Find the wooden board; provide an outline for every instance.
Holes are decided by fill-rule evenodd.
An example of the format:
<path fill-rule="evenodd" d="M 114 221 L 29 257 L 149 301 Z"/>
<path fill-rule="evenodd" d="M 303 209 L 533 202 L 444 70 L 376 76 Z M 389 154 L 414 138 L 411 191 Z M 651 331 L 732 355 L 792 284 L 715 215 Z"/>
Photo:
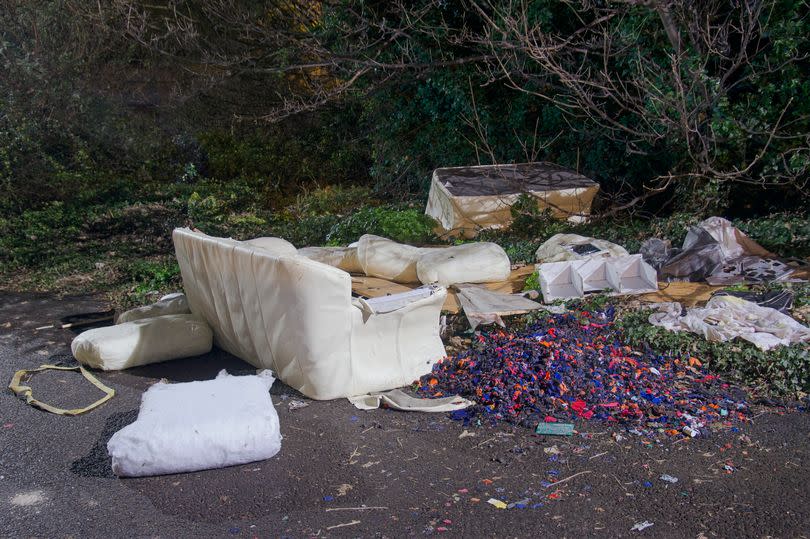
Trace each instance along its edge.
<path fill-rule="evenodd" d="M 710 298 L 713 293 L 724 288 L 723 286 L 712 286 L 705 283 L 697 282 L 659 282 L 659 291 L 640 295 L 639 294 L 638 299 L 644 302 L 652 303 L 661 302 L 678 302 L 685 306 L 692 306 L 706 303 Z"/>
<path fill-rule="evenodd" d="M 404 292 L 419 287 L 421 283 L 400 284 L 380 278 L 353 274 L 351 277 L 352 281 L 352 289 L 355 294 L 369 298 L 377 297 Z M 489 290 L 505 293 L 514 293 L 522 291 L 525 282 L 529 275 L 534 272 L 534 268 L 531 264 L 517 268 L 510 273 L 509 280 L 482 284 Z M 456 315 L 461 309 L 455 291 L 448 290 L 448 295 L 442 310 Z"/>
<path fill-rule="evenodd" d="M 659 291 L 636 296 L 640 300 L 648 303 L 678 301 L 685 306 L 692 306 L 706 303 L 713 293 L 725 287 L 719 286 L 712 286 L 705 283 L 695 282 L 659 282 Z M 355 294 L 365 297 L 377 297 L 404 292 L 419 287 L 420 283 L 404 284 L 396 283 L 384 279 L 359 275 L 352 275 L 352 289 Z M 526 280 L 534 270 L 534 266 L 526 265 L 512 271 L 508 280 L 483 284 L 487 289 L 504 293 L 514 293 L 522 291 Z M 448 296 L 443 307 L 444 311 L 455 314 L 461 311 L 455 291 L 448 290 Z"/>

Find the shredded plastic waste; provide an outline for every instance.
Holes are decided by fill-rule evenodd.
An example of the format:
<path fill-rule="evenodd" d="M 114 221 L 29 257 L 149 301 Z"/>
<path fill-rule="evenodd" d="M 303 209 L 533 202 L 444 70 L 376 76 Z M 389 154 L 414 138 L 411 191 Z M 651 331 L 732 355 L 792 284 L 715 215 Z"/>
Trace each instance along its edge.
<path fill-rule="evenodd" d="M 746 419 L 748 412 L 745 393 L 706 370 L 697 358 L 668 357 L 634 350 L 622 342 L 620 332 L 614 327 L 612 306 L 601 312 L 583 311 L 551 315 L 519 331 L 509 332 L 502 330 L 481 333 L 474 338 L 469 349 L 436 363 L 432 372 L 421 378 L 419 392 L 434 397 L 455 394 L 475 400 L 477 405 L 451 413 L 452 417 L 468 424 L 474 420 L 505 421 L 533 428 L 539 424 L 590 420 L 625 425 L 631 432 L 662 433 L 680 437 L 702 434 L 708 425 L 721 421 L 731 426 L 731 421 Z"/>

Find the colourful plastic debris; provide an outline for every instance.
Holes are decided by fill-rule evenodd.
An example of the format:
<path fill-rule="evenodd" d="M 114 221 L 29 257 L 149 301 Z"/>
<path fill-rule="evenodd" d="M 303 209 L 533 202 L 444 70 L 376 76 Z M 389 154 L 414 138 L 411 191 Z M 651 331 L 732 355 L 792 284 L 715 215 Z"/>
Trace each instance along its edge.
<path fill-rule="evenodd" d="M 504 502 L 500 500 L 493 498 L 491 498 L 486 502 L 492 505 L 498 509 L 506 509 L 508 505 Z"/>
<path fill-rule="evenodd" d="M 505 421 L 536 429 L 537 434 L 551 433 L 556 428 L 572 429 L 571 420 L 592 420 L 621 425 L 641 436 L 694 436 L 702 427 L 721 420 L 725 422 L 746 420 L 748 412 L 745 393 L 707 370 L 698 358 L 659 355 L 646 350 L 635 350 L 624 343 L 621 329 L 615 326 L 613 309 L 609 307 L 600 312 L 581 311 L 550 315 L 517 331 L 497 330 L 481 332 L 472 339 L 469 348 L 439 362 L 420 382 L 419 392 L 427 396 L 458 394 L 475 401 L 477 405 L 450 414 L 455 419 L 464 421 L 465 426 L 482 420 Z"/>

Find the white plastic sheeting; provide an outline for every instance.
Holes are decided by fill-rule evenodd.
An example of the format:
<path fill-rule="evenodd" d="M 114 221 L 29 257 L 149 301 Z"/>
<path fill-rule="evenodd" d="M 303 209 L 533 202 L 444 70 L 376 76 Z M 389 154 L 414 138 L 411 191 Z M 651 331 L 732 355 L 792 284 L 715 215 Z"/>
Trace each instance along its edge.
<path fill-rule="evenodd" d="M 423 284 L 437 283 L 443 286 L 449 286 L 459 283 L 478 283 L 504 281 L 509 277 L 511 268 L 510 261 L 505 251 L 498 244 L 485 242 L 463 244 L 440 249 L 431 250 L 422 254 L 417 261 L 416 268 L 418 278 Z"/>
<path fill-rule="evenodd" d="M 503 327 L 505 326 L 501 316 L 527 313 L 543 307 L 540 303 L 531 300 L 520 294 L 510 294 L 495 292 L 478 285 L 470 284 L 458 284 L 453 287 L 457 290 L 458 300 L 472 329 L 475 330 L 479 325 L 495 323 Z"/>
<path fill-rule="evenodd" d="M 350 273 L 362 273 L 363 269 L 360 265 L 357 254 L 357 247 L 348 246 L 350 247 L 306 247 L 298 249 L 297 253 L 302 256 L 340 269 Z"/>
<path fill-rule="evenodd" d="M 173 384 L 160 382 L 151 386 L 143 395 L 137 420 L 114 434 L 107 445 L 114 473 L 120 476 L 147 476 L 195 471 L 242 464 L 267 459 L 277 454 L 282 446 L 278 416 L 268 392 L 274 380 L 268 371 L 249 376 L 230 376 L 223 370 L 215 380 Z"/>
<path fill-rule="evenodd" d="M 551 237 L 538 248 L 535 254 L 536 261 L 542 263 L 556 262 L 587 259 L 597 257 L 609 257 L 626 256 L 630 253 L 622 247 L 606 240 L 587 237 L 575 234 L 566 234 L 560 233 Z"/>
<path fill-rule="evenodd" d="M 348 400 L 357 408 L 363 410 L 379 409 L 383 404 L 390 408 L 405 411 L 430 412 L 450 412 L 463 409 L 475 403 L 456 395 L 442 398 L 419 398 L 409 395 L 401 390 L 395 389 L 390 391 L 352 397 Z"/>
<path fill-rule="evenodd" d="M 203 320 L 191 314 L 167 315 L 133 321 L 111 326 L 91 329 L 80 334 L 72 340 L 71 349 L 74 356 L 83 365 L 104 370 L 119 370 L 169 360 L 199 355 L 209 352 L 212 346 L 212 330 Z"/>
<path fill-rule="evenodd" d="M 120 324 L 146 318 L 150 318 L 158 316 L 180 314 L 189 314 L 190 310 L 185 295 L 181 293 L 173 293 L 160 298 L 157 302 L 150 305 L 143 306 L 132 309 L 125 312 L 120 315 L 116 323 Z"/>
<path fill-rule="evenodd" d="M 447 291 L 440 287 L 432 294 L 391 312 L 369 315 L 351 300 L 351 276 L 344 271 L 300 256 L 275 255 L 235 240 L 211 237 L 186 229 L 175 229 L 173 239 L 190 308 L 211 326 L 218 346 L 259 368 L 269 368 L 285 383 L 313 399 L 332 399 L 391 389 L 407 385 L 430 371 L 433 364 L 446 354 L 439 334 L 439 317 Z"/>
<path fill-rule="evenodd" d="M 810 328 L 805 327 L 789 316 L 769 307 L 764 307 L 740 298 L 729 296 L 713 296 L 704 307 L 690 309 L 684 316 L 680 316 L 682 308 L 678 303 L 660 303 L 657 312 L 650 315 L 649 322 L 672 331 L 688 331 L 702 335 L 709 341 L 728 341 L 737 337 L 747 340 L 762 350 L 768 350 L 778 346 L 810 340 Z"/>

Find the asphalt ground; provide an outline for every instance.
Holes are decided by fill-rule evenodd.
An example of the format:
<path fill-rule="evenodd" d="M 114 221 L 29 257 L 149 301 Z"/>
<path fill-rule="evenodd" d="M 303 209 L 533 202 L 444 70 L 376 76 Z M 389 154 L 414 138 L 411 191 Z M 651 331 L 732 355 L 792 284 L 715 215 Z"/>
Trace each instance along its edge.
<path fill-rule="evenodd" d="M 55 416 L 27 405 L 6 389 L 0 396 L 0 533 L 4 537 L 390 537 L 437 535 L 453 537 L 804 537 L 810 535 L 810 443 L 810 414 L 788 407 L 757 407 L 753 420 L 733 431 L 724 427 L 693 439 L 645 445 L 640 438 L 596 422 L 580 423 L 575 437 L 541 437 L 507 424 L 464 427 L 443 414 L 406 413 L 388 410 L 358 411 L 347 400 L 309 401 L 278 381 L 271 391 L 284 435 L 281 452 L 270 460 L 222 469 L 139 479 L 117 479 L 111 472 L 105 444 L 113 433 L 135 419 L 142 393 L 157 380 L 183 381 L 212 379 L 222 367 L 234 374 L 252 373 L 251 366 L 217 349 L 208 355 L 113 373 L 97 373 L 100 380 L 117 391 L 113 399 L 99 408 L 78 417 Z M 0 379 L 9 381 L 16 369 L 33 368 L 66 351 L 75 334 L 68 330 L 33 330 L 64 316 L 104 310 L 109 306 L 91 297 L 60 298 L 0 292 Z M 100 393 L 77 374 L 50 372 L 37 375 L 30 384 L 40 400 L 73 408 L 95 401 Z M 487 502 L 490 498 L 517 505 L 501 510 Z M 291 399 L 305 400 L 309 406 L 290 410 Z M 659 479 L 664 473 L 679 479 L 675 484 Z M 632 527 L 645 522 L 653 524 L 639 532 Z"/>

